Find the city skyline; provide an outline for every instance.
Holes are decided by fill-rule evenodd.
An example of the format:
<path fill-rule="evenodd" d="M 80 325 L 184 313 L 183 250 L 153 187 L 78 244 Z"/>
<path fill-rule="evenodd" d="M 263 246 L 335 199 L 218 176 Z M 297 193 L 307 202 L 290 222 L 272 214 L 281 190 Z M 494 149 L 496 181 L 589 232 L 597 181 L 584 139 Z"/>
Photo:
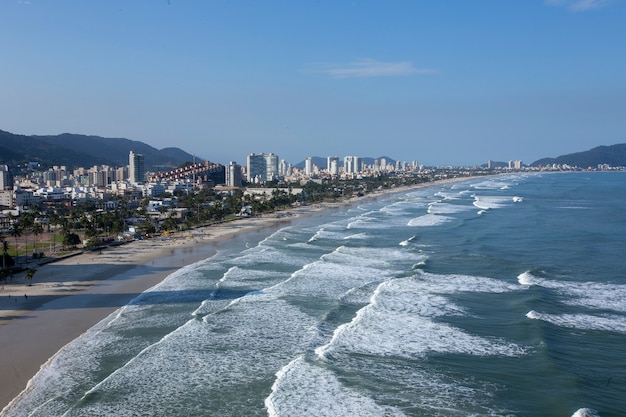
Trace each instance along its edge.
<path fill-rule="evenodd" d="M 119 0 L 95 4 L 67 0 L 53 4 L 36 0 L 16 0 L 0 3 L 0 14 L 8 17 L 0 29 L 4 49 L 0 53 L 0 129 L 27 135 L 73 133 L 138 140 L 160 149 L 173 145 L 214 162 L 242 161 L 249 152 L 276 152 L 295 165 L 307 156 L 348 155 L 417 159 L 427 165 L 473 166 L 487 161 L 534 160 L 625 142 L 623 116 L 626 112 L 626 56 L 624 52 L 626 0 L 535 0 L 527 2 L 347 2 L 209 2 L 168 0 L 127 2 Z"/>

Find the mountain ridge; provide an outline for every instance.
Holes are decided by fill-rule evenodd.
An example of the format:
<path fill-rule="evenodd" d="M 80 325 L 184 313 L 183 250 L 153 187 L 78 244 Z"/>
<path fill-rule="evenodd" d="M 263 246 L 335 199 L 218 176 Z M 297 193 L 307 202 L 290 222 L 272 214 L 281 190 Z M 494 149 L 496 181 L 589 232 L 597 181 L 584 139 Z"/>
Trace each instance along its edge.
<path fill-rule="evenodd" d="M 159 150 L 143 142 L 124 138 L 108 138 L 100 136 L 66 133 L 55 135 L 23 135 L 0 130 L 0 163 L 16 166 L 30 162 L 39 162 L 45 167 L 56 165 L 64 165 L 70 167 L 90 167 L 95 165 L 128 166 L 128 155 L 131 150 L 144 155 L 145 166 L 148 171 L 170 170 L 192 160 L 203 161 L 202 157 L 197 157 L 177 147 L 167 147 Z M 603 164 L 614 166 L 626 166 L 626 143 L 607 145 L 603 145 L 584 151 L 561 155 L 557 157 L 547 157 L 539 159 L 529 165 L 535 167 L 555 164 L 575 166 L 582 168 L 593 167 Z M 325 169 L 327 158 L 316 156 L 312 157 L 314 165 Z M 370 157 L 362 157 L 363 162 L 371 166 L 375 159 Z M 396 160 L 382 155 L 378 160 L 385 158 L 388 164 L 395 164 Z M 304 160 L 294 166 L 304 168 L 305 164 Z"/>
<path fill-rule="evenodd" d="M 565 164 L 582 168 L 595 167 L 599 165 L 606 164 L 613 166 L 626 166 L 626 143 L 605 146 L 607 145 L 598 146 L 586 151 L 582 151 L 558 156 L 555 158 L 542 158 L 532 163 L 531 166 L 543 166 L 557 164 L 561 165 Z"/>
<path fill-rule="evenodd" d="M 175 168 L 186 162 L 192 161 L 194 157 L 180 148 L 170 147 L 159 150 L 143 142 L 122 138 L 106 138 L 101 136 L 64 133 L 57 135 L 22 135 L 0 130 L 0 154 L 1 162 L 6 164 L 17 165 L 29 162 L 38 162 L 45 166 L 62 165 L 70 167 L 90 167 L 94 165 L 127 166 L 130 151 L 144 155 L 145 166 L 147 170 L 163 170 Z"/>

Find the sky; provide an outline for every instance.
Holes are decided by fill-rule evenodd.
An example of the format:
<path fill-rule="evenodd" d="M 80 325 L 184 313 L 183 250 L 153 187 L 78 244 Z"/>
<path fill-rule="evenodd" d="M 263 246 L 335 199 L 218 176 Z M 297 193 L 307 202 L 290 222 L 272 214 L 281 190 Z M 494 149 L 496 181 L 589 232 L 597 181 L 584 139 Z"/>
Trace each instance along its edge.
<path fill-rule="evenodd" d="M 383 157 L 432 165 L 472 166 L 494 161 L 521 160 L 525 163 L 626 141 L 626 0 L 408 0 L 404 1 L 316 0 L 0 0 L 0 130 L 29 135 L 52 135 L 64 132 L 139 140 L 159 149 L 174 146 L 213 162 L 244 164 L 248 153 L 272 153 L 295 165 L 309 156 L 340 156 Z"/>

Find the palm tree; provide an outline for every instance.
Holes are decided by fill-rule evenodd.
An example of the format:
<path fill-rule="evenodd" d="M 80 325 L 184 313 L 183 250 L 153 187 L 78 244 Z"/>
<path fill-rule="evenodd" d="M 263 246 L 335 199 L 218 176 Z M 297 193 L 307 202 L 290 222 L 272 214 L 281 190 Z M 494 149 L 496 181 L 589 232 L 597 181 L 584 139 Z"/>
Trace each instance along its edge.
<path fill-rule="evenodd" d="M 37 222 L 33 224 L 32 230 L 34 237 L 34 244 L 33 253 L 34 255 L 37 251 L 37 236 L 42 234 L 43 232 L 43 226 L 39 223 Z"/>
<path fill-rule="evenodd" d="M 35 213 L 33 210 L 29 210 L 29 211 L 23 214 L 20 222 L 22 227 L 23 234 L 25 239 L 25 259 L 28 260 L 28 236 L 26 233 L 27 229 L 32 229 L 35 223 L 34 221 L 35 217 Z"/>
<path fill-rule="evenodd" d="M 15 239 L 16 245 L 15 250 L 16 254 L 16 258 L 19 259 L 17 254 L 18 248 L 18 239 L 22 234 L 22 228 L 19 222 L 14 222 L 11 227 L 10 229 L 10 233 Z"/>
<path fill-rule="evenodd" d="M 0 237 L 0 239 L 2 243 L 2 257 L 3 263 L 2 267 L 3 271 L 6 270 L 7 267 L 6 262 L 6 258 L 8 254 L 8 244 L 4 238 L 5 237 Z"/>
<path fill-rule="evenodd" d="M 26 272 L 25 279 L 29 282 L 29 286 L 33 285 L 32 284 L 32 280 L 34 275 L 37 271 L 37 269 L 33 268 L 29 268 Z"/>

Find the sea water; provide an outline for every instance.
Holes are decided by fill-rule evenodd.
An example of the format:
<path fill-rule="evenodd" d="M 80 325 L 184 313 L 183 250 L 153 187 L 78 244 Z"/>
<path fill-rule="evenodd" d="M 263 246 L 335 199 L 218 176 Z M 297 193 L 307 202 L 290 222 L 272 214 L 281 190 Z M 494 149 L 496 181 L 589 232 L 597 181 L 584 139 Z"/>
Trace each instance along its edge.
<path fill-rule="evenodd" d="M 618 417 L 626 414 L 626 173 L 593 173 L 501 175 L 433 186 L 362 201 L 347 208 L 327 210 L 264 234 L 248 234 L 220 245 L 216 256 L 181 269 L 65 347 L 41 369 L 28 388 L 4 413 L 9 416 L 577 416 Z"/>

